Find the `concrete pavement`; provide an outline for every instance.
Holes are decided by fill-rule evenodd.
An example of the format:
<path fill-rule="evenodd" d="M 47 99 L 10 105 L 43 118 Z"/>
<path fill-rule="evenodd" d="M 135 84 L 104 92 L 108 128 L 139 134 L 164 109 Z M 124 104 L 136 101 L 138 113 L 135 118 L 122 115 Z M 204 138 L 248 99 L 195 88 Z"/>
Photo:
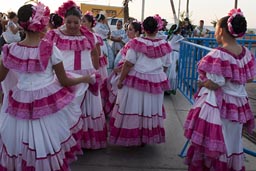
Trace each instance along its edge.
<path fill-rule="evenodd" d="M 191 105 L 184 97 L 179 91 L 175 96 L 165 96 L 165 100 L 164 103 L 167 115 L 165 122 L 166 134 L 166 143 L 157 145 L 147 145 L 144 147 L 123 147 L 109 146 L 105 149 L 97 150 L 85 150 L 84 155 L 79 157 L 78 161 L 73 162 L 71 166 L 72 171 L 141 171 L 183 171 L 187 170 L 187 166 L 183 164 L 183 159 L 178 156 L 186 140 L 183 135 L 183 123 L 189 110 Z M 246 155 L 246 163 L 245 163 L 247 171 L 256 171 L 256 158 L 248 155 Z M 244 138 L 244 146 L 249 149 L 256 151 L 256 145 L 250 142 Z"/>

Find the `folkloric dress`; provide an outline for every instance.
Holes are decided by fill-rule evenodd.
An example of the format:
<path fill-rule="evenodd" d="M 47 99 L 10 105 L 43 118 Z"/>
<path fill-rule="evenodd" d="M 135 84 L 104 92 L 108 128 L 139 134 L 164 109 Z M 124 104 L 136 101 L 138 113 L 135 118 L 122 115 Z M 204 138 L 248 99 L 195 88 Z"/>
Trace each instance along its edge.
<path fill-rule="evenodd" d="M 82 148 L 93 149 L 105 148 L 107 144 L 107 132 L 105 116 L 102 108 L 101 97 L 99 92 L 100 84 L 101 79 L 97 77 L 100 76 L 97 72 L 92 63 L 91 54 L 91 49 L 96 45 L 97 39 L 93 33 L 84 28 L 80 30 L 82 34 L 81 36 L 69 36 L 64 34 L 61 29 L 51 30 L 45 37 L 55 43 L 57 47 L 62 51 L 63 59 L 65 70 L 83 75 L 90 75 L 95 74 L 97 82 L 93 85 L 89 85 L 89 91 L 86 92 L 83 103 L 81 105 L 82 110 L 83 114 L 84 125 L 83 129 Z"/>
<path fill-rule="evenodd" d="M 169 40 L 168 41 L 172 49 L 172 51 L 170 55 L 171 60 L 171 64 L 167 71 L 168 78 L 170 82 L 171 88 L 171 90 L 174 90 L 174 94 L 177 88 L 177 78 L 178 66 L 179 54 L 180 46 L 180 42 L 184 39 L 183 36 L 182 36 L 178 34 L 173 34 Z"/>
<path fill-rule="evenodd" d="M 7 77 L 3 82 L 3 89 L 5 94 L 0 116 L 0 146 L 1 150 L 0 165 L 0 170 L 14 170 L 19 171 L 23 170 L 50 171 L 56 170 L 69 171 L 68 163 L 76 158 L 76 154 L 82 154 L 79 138 L 82 130 L 83 122 L 81 117 L 82 113 L 80 105 L 83 95 L 88 88 L 88 84 L 81 84 L 71 87 L 62 87 L 56 78 L 52 66 L 62 62 L 62 57 L 60 51 L 50 43 L 46 41 L 42 41 L 38 47 L 23 46 L 17 43 L 13 43 L 9 45 L 4 46 L 3 51 L 3 65 L 9 69 Z"/>
<path fill-rule="evenodd" d="M 115 73 L 117 72 L 112 71 L 108 78 L 105 80 L 103 84 L 101 94 L 102 92 L 102 98 L 104 101 L 103 110 L 104 108 L 105 115 L 110 115 L 112 111 L 115 104 L 118 90 L 117 85 L 118 81 L 120 77 L 120 73 Z M 119 52 L 118 54 L 120 54 L 120 59 L 117 66 L 115 68 L 121 69 L 125 61 L 125 56 L 130 46 L 130 45 L 128 42 Z"/>
<path fill-rule="evenodd" d="M 108 62 L 108 69 L 109 73 L 113 68 L 114 62 L 115 57 L 112 49 L 110 45 L 109 46 L 108 37 L 109 29 L 106 24 L 103 24 L 99 22 L 97 22 L 94 28 L 93 28 L 96 34 L 97 33 L 103 40 L 103 47 L 102 45 L 104 55 L 107 56 Z"/>
<path fill-rule="evenodd" d="M 191 144 L 188 150 L 186 162 L 189 166 L 189 171 L 205 170 L 226 171 L 244 171 L 244 157 L 242 141 L 242 130 L 244 125 L 250 133 L 254 127 L 254 117 L 251 111 L 245 86 L 246 82 L 254 78 L 255 76 L 255 61 L 254 57 L 248 49 L 244 47 L 241 55 L 235 55 L 228 51 L 222 48 L 218 48 L 213 50 L 204 57 L 203 57 L 198 66 L 199 78 L 202 82 L 209 79 L 220 86 L 216 91 L 210 90 L 204 87 L 200 88 L 195 97 L 195 102 L 188 114 L 187 118 L 184 125 L 185 130 L 184 135 L 191 140 Z"/>
<path fill-rule="evenodd" d="M 110 120 L 110 138 L 109 140 L 111 144 L 126 146 L 136 146 L 144 144 L 152 144 L 165 142 L 165 136 L 164 123 L 165 113 L 163 105 L 163 91 L 170 89 L 168 80 L 163 68 L 170 66 L 170 55 L 171 49 L 168 43 L 164 40 L 158 39 L 136 38 L 128 42 L 129 48 L 124 59 L 134 64 L 129 73 L 124 80 L 122 89 L 119 90 L 117 94 L 117 99 Z"/>

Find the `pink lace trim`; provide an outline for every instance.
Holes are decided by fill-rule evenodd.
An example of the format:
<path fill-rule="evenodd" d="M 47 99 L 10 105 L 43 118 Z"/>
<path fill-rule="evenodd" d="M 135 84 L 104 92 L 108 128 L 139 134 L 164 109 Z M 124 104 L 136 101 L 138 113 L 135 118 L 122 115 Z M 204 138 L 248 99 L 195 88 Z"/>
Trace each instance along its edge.
<path fill-rule="evenodd" d="M 60 110 L 65 106 L 69 104 L 74 98 L 74 94 L 73 94 L 71 89 L 63 87 L 62 89 L 51 95 L 34 101 L 30 103 L 23 103 L 15 100 L 12 95 L 13 93 L 14 92 L 10 91 L 9 96 L 9 105 L 7 109 L 7 111 L 10 115 L 23 119 L 37 119 L 44 116 L 48 115 L 53 114 Z"/>
<path fill-rule="evenodd" d="M 200 62 L 198 68 L 199 73 L 204 75 L 206 72 L 209 73 L 220 75 L 221 75 L 227 79 L 231 80 L 232 82 L 236 82 L 240 84 L 245 84 L 248 80 L 253 79 L 256 73 L 255 60 L 253 56 L 251 58 L 248 62 L 241 67 L 236 64 L 233 64 L 228 61 L 221 60 L 220 58 L 216 58 L 211 56 L 205 56 Z"/>
<path fill-rule="evenodd" d="M 162 57 L 171 52 L 171 48 L 169 44 L 165 41 L 161 39 L 152 40 L 141 38 L 135 38 L 131 40 L 127 43 L 128 48 L 134 49 L 136 52 L 140 52 L 146 55 L 147 57 L 152 58 L 158 58 Z M 145 42 L 149 41 L 152 43 L 148 44 Z M 124 54 L 126 53 L 124 48 Z"/>
<path fill-rule="evenodd" d="M 40 56 L 36 59 L 30 59 L 29 57 L 26 59 L 22 59 L 21 57 L 15 56 L 12 55 L 12 52 L 10 52 L 10 47 L 7 45 L 6 44 L 3 48 L 3 63 L 7 68 L 22 72 L 35 72 L 44 71 L 46 68 L 48 64 L 50 58 L 52 54 L 52 50 L 53 48 L 52 44 L 47 41 L 44 40 L 40 42 L 39 48 L 39 52 L 38 56 Z M 14 47 L 16 45 L 15 43 Z"/>
<path fill-rule="evenodd" d="M 170 84 L 166 77 L 165 73 L 155 74 L 144 74 L 133 71 L 135 72 L 130 72 L 129 74 L 124 81 L 124 85 L 135 88 L 141 91 L 147 92 L 155 94 L 160 94 L 164 92 L 165 90 L 169 90 L 170 88 Z"/>
<path fill-rule="evenodd" d="M 76 36 L 79 38 L 74 39 L 70 39 L 74 37 L 65 35 L 59 30 L 52 30 L 48 32 L 45 36 L 45 38 L 57 44 L 55 45 L 61 50 L 70 50 L 77 51 L 90 50 L 94 48 L 95 46 L 95 42 L 94 38 L 93 33 L 92 33 L 86 29 L 84 29 L 84 28 L 80 30 L 83 35 L 84 36 Z"/>

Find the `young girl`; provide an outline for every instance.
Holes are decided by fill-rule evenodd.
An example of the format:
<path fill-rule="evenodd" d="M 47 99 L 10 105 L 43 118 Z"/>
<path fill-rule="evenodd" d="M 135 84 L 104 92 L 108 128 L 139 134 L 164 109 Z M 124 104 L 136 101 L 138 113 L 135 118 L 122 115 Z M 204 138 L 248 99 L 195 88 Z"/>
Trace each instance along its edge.
<path fill-rule="evenodd" d="M 84 123 L 82 139 L 82 147 L 88 149 L 94 149 L 105 148 L 107 144 L 107 133 L 105 117 L 102 106 L 100 92 L 99 94 L 100 76 L 96 70 L 97 66 L 93 62 L 98 61 L 99 57 L 96 47 L 96 42 L 97 40 L 94 34 L 85 28 L 81 28 L 81 21 L 82 15 L 80 10 L 78 6 L 72 1 L 66 1 L 60 8 L 59 6 L 58 14 L 64 18 L 64 26 L 50 31 L 45 35 L 46 39 L 53 41 L 60 50 L 61 50 L 64 61 L 63 61 L 65 70 L 70 72 L 77 73 L 84 75 L 89 75 L 94 74 L 97 81 L 94 85 L 90 84 L 89 89 L 84 96 L 84 100 L 81 106 L 83 114 L 83 119 Z"/>
<path fill-rule="evenodd" d="M 171 88 L 167 93 L 171 93 L 175 95 L 176 93 L 177 85 L 177 81 L 178 63 L 179 58 L 180 42 L 185 38 L 179 34 L 181 30 L 180 28 L 177 24 L 173 24 L 175 25 L 172 25 L 169 31 L 168 35 L 167 40 L 169 43 L 172 49 L 171 56 L 170 55 L 171 60 L 171 64 L 167 71 L 168 78 L 170 82 Z"/>
<path fill-rule="evenodd" d="M 96 17 L 95 16 L 97 22 L 94 28 L 95 33 L 97 33 L 103 40 L 103 52 L 106 57 L 107 55 L 108 63 L 108 73 L 110 73 L 111 72 L 113 68 L 114 62 L 115 57 L 112 49 L 109 44 L 108 40 L 109 40 L 110 33 L 110 29 L 106 18 L 103 14 L 97 14 Z"/>
<path fill-rule="evenodd" d="M 135 38 L 128 42 L 127 46 L 129 47 L 125 56 L 125 60 L 117 86 L 120 89 L 117 94 L 117 99 L 110 120 L 110 143 L 123 146 L 138 146 L 146 144 L 165 143 L 165 132 L 163 123 L 165 115 L 163 104 L 163 91 L 169 89 L 169 84 L 165 71 L 168 67 L 170 63 L 170 55 L 171 49 L 168 43 L 164 40 L 156 38 L 157 30 L 162 27 L 158 24 L 159 18 L 147 17 L 143 22 L 143 27 L 146 33 L 146 38 Z"/>
<path fill-rule="evenodd" d="M 91 82 L 90 76 L 86 76 L 74 78 L 67 77 L 65 73 L 60 52 L 54 45 L 45 40 L 40 41 L 40 32 L 46 29 L 49 19 L 49 8 L 40 3 L 35 6 L 30 4 L 22 6 L 18 11 L 19 23 L 26 32 L 26 37 L 23 41 L 3 46 L 3 60 L 0 66 L 0 81 L 7 79 L 14 79 L 14 75 L 18 80 L 13 80 L 13 84 L 9 84 L 2 88 L 6 90 L 0 116 L 0 145 L 1 151 L 0 166 L 0 170 L 7 170 L 11 171 L 18 170 L 55 171 L 64 171 L 69 170 L 69 162 L 75 159 L 77 154 L 82 152 L 80 146 L 79 135 L 82 128 L 81 110 L 79 104 L 82 101 L 78 97 L 82 95 L 88 87 L 87 84 L 80 84 L 79 87 L 66 87 L 81 83 L 87 83 Z M 12 77 L 6 75 L 12 74 Z M 54 74 L 56 72 L 57 79 Z"/>
<path fill-rule="evenodd" d="M 244 125 L 250 133 L 254 127 L 254 118 L 248 100 L 245 84 L 252 81 L 255 75 L 255 60 L 253 54 L 246 48 L 236 43 L 236 38 L 241 37 L 245 34 L 247 28 L 247 24 L 244 16 L 240 9 L 232 9 L 228 16 L 221 18 L 217 23 L 215 35 L 217 42 L 223 46 L 213 50 L 200 60 L 198 65 L 199 79 L 199 84 L 200 88 L 195 97 L 195 103 L 189 112 L 185 124 L 185 136 L 192 141 L 188 151 L 186 161 L 189 167 L 189 171 L 201 170 L 218 171 L 245 171 L 242 138 L 242 130 Z"/>
<path fill-rule="evenodd" d="M 124 64 L 125 58 L 126 53 L 129 48 L 130 47 L 126 46 L 121 49 L 120 54 L 121 57 L 117 67 L 113 70 L 108 79 L 104 82 L 103 87 L 102 95 L 102 99 L 104 99 L 103 108 L 106 115 L 109 115 L 111 112 L 114 106 L 116 101 L 117 91 L 118 91 L 117 84 L 123 64 Z M 135 38 L 140 36 L 142 30 L 141 25 L 141 24 L 137 22 L 133 22 L 129 24 L 127 32 L 127 36 L 131 39 Z"/>

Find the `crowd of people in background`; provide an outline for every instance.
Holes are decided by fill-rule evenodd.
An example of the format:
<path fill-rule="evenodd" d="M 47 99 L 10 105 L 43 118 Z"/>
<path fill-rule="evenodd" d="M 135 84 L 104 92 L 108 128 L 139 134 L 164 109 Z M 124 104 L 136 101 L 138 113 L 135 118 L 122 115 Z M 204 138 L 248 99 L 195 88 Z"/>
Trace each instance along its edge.
<path fill-rule="evenodd" d="M 70 162 L 76 159 L 77 155 L 83 155 L 83 149 L 100 149 L 105 148 L 109 145 L 115 145 L 127 147 L 143 147 L 148 144 L 157 144 L 164 143 L 166 138 L 164 122 L 166 117 L 164 102 L 164 94 L 176 95 L 180 45 L 183 40 L 189 37 L 206 37 L 209 30 L 204 27 L 204 21 L 200 20 L 198 26 L 194 27 L 188 18 L 178 24 L 174 24 L 168 29 L 168 22 L 157 14 L 153 16 L 149 16 L 139 23 L 136 19 L 125 24 L 121 19 L 117 21 L 115 30 L 110 30 L 106 16 L 100 13 L 95 16 L 89 11 L 83 13 L 74 1 L 69 0 L 61 5 L 55 13 L 51 12 L 47 6 L 40 2 L 21 6 L 17 12 L 9 12 L 6 16 L 0 13 L 0 36 L 1 60 L 0 71 L 1 91 L 3 95 L 0 113 L 0 157 L 0 170 L 21 170 L 50 171 L 56 170 L 65 171 L 70 169 Z M 241 138 L 242 124 L 246 125 L 250 132 L 254 126 L 253 117 L 245 90 L 243 85 L 255 77 L 254 59 L 248 49 L 237 44 L 235 38 L 243 36 L 246 31 L 246 21 L 241 11 L 232 11 L 229 16 L 221 19 L 217 24 L 216 40 L 224 46 L 212 51 L 199 63 L 199 89 L 196 95 L 195 104 L 189 112 L 184 125 L 184 135 L 192 141 L 186 160 L 189 170 L 244 170 Z M 219 133 L 210 137 L 211 131 Z M 234 145 L 232 139 L 237 141 L 239 145 Z M 227 149 L 227 145 L 233 148 Z"/>

